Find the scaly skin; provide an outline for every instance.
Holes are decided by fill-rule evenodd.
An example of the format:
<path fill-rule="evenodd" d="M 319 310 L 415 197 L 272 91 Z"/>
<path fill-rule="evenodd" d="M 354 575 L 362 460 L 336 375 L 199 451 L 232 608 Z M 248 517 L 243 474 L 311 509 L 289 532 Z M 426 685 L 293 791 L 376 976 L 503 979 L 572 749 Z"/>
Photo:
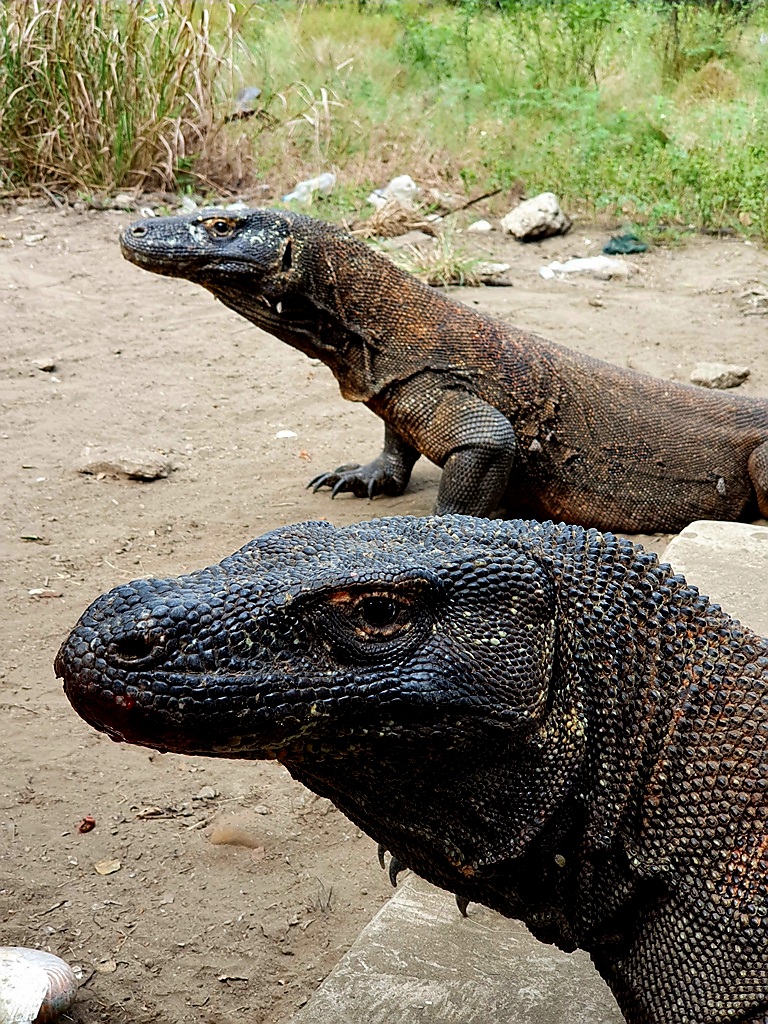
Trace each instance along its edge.
<path fill-rule="evenodd" d="M 460 906 L 476 901 L 525 922 L 537 937 L 567 950 L 585 948 L 612 989 L 629 1024 L 764 1024 L 768 1018 L 768 757 L 768 642 L 739 625 L 641 548 L 613 536 L 572 527 L 450 517 L 383 520 L 337 529 L 322 521 L 283 528 L 254 541 L 218 565 L 171 580 L 136 580 L 94 601 L 59 652 L 55 668 L 75 709 L 91 724 L 120 740 L 186 753 L 235 758 L 276 758 L 313 791 L 328 798 L 394 857 L 393 875 L 404 865 L 457 895 Z"/>
<path fill-rule="evenodd" d="M 385 421 L 385 446 L 380 456 L 364 466 L 348 465 L 315 478 L 313 485 L 365 496 L 401 494 L 415 462 L 422 454 L 444 469 L 434 511 L 488 516 L 496 511 L 625 531 L 676 531 L 697 518 L 730 520 L 768 514 L 768 401 L 720 393 L 658 379 L 586 357 L 475 311 L 426 286 L 336 227 L 302 215 L 277 210 L 225 211 L 207 210 L 188 216 L 142 220 L 130 226 L 120 238 L 125 257 L 148 270 L 195 281 L 254 324 L 330 367 L 345 398 L 364 403 Z"/>

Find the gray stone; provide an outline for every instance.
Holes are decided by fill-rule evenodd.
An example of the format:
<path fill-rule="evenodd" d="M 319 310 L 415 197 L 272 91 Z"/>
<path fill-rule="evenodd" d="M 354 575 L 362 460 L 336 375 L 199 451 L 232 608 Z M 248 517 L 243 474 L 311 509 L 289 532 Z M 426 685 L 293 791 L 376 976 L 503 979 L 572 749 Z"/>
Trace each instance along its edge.
<path fill-rule="evenodd" d="M 750 369 L 746 367 L 728 364 L 701 362 L 695 366 L 690 376 L 691 383 L 714 389 L 727 389 L 739 386 L 750 376 Z"/>
<path fill-rule="evenodd" d="M 107 449 L 95 447 L 87 447 L 83 451 L 77 472 L 102 478 L 110 478 L 149 481 L 168 477 L 174 467 L 164 453 L 154 450 L 126 449 Z"/>
<path fill-rule="evenodd" d="M 566 233 L 571 227 L 571 219 L 561 210 L 556 196 L 549 191 L 521 203 L 504 217 L 500 222 L 503 231 L 510 233 L 520 241 L 530 241 Z"/>
<path fill-rule="evenodd" d="M 691 524 L 669 543 L 662 556 L 662 560 L 670 562 L 673 568 L 731 615 L 763 636 L 768 636 L 768 551 L 768 527 L 739 523 L 700 520 Z"/>
<path fill-rule="evenodd" d="M 410 875 L 359 936 L 357 941 L 307 1003 L 292 1019 L 292 1024 L 431 1024 L 623 1024 L 623 1019 L 613 998 L 585 953 L 566 954 L 536 941 L 523 926 L 476 905 L 470 905 L 468 919 L 461 918 L 453 897 Z"/>

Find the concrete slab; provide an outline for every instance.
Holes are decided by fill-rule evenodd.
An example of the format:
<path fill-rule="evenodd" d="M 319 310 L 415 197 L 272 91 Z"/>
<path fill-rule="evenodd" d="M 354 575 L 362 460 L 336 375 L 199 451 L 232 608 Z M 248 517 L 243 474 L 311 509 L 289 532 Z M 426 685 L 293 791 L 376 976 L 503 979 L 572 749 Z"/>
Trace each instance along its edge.
<path fill-rule="evenodd" d="M 620 1024 L 624 1021 L 611 994 L 584 953 L 567 954 L 536 941 L 523 926 L 476 905 L 470 905 L 467 920 L 461 917 L 452 896 L 411 875 L 399 883 L 398 890 L 358 937 L 357 941 L 304 1007 L 292 1020 L 292 1024 L 439 1024 Z"/>
<path fill-rule="evenodd" d="M 768 636 L 768 527 L 749 524 L 713 521 L 696 521 L 687 527 L 669 543 L 661 558 L 670 563 L 704 594 L 730 614 L 762 636 Z"/>
<path fill-rule="evenodd" d="M 623 1019 L 611 994 L 584 953 L 569 955 L 537 942 L 522 925 L 505 919 L 479 906 L 471 905 L 467 921 L 461 918 L 452 897 L 411 875 L 358 937 L 357 941 L 290 1024 L 301 1024 L 455 1024 L 622 1024 Z M 746 524 L 696 521 L 670 542 L 661 557 L 724 609 L 763 635 L 768 635 L 768 528 Z"/>

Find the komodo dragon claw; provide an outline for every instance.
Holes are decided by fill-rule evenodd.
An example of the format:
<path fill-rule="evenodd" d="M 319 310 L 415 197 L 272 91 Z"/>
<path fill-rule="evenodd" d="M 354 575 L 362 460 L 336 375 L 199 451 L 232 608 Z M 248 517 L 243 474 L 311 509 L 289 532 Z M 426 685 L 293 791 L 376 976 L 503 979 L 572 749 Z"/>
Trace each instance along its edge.
<path fill-rule="evenodd" d="M 389 877 L 393 887 L 397 887 L 397 878 L 398 874 L 405 870 L 407 870 L 406 865 L 393 856 L 390 860 L 389 869 Z"/>

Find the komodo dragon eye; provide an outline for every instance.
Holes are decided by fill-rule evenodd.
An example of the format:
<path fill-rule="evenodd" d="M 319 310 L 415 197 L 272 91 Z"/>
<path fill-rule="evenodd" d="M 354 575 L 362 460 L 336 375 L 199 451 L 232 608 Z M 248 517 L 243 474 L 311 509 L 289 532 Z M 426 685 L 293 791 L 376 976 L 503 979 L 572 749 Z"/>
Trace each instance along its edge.
<path fill-rule="evenodd" d="M 360 617 L 370 628 L 378 630 L 385 629 L 394 623 L 397 618 L 399 609 L 397 603 L 389 598 L 381 597 L 368 597 L 361 600 L 358 605 L 358 612 Z"/>
<path fill-rule="evenodd" d="M 390 593 L 364 593 L 355 595 L 348 592 L 337 592 L 331 599 L 331 605 L 337 615 L 340 613 L 344 622 L 353 628 L 358 637 L 373 640 L 388 640 L 407 632 L 412 625 L 414 610 L 410 602 Z"/>
<path fill-rule="evenodd" d="M 221 218 L 204 221 L 204 226 L 209 233 L 219 238 L 227 237 L 233 233 L 235 225 L 234 221 L 228 220 Z"/>

